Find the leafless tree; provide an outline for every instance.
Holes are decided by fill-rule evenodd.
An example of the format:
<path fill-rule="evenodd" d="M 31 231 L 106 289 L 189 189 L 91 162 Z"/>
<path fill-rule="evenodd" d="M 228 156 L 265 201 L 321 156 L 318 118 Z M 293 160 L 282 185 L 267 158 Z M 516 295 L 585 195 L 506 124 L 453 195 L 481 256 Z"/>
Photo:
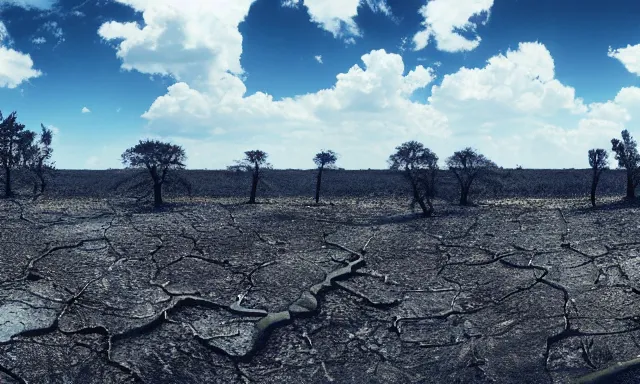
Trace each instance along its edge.
<path fill-rule="evenodd" d="M 589 164 L 593 171 L 590 198 L 592 206 L 595 207 L 596 205 L 595 198 L 596 200 L 596 189 L 601 175 L 604 170 L 608 168 L 608 153 L 603 149 L 589 149 L 588 154 Z"/>
<path fill-rule="evenodd" d="M 137 145 L 126 150 L 121 156 L 123 164 L 129 168 L 146 168 L 148 171 L 153 183 L 154 201 L 155 208 L 163 205 L 162 194 L 162 185 L 165 183 L 169 169 L 183 169 L 185 166 L 186 155 L 184 149 L 180 146 L 154 140 L 140 140 Z"/>
<path fill-rule="evenodd" d="M 640 180 L 640 155 L 637 149 L 637 144 L 627 129 L 621 132 L 622 140 L 615 138 L 611 140 L 612 146 L 612 150 L 615 154 L 615 158 L 618 162 L 618 168 L 622 169 L 626 169 L 627 184 L 626 189 L 626 197 L 631 199 L 635 198 L 635 190 Z"/>
<path fill-rule="evenodd" d="M 388 161 L 390 169 L 403 171 L 411 187 L 413 196 L 412 206 L 417 203 L 422 210 L 423 216 L 428 217 L 432 215 L 434 211 L 433 202 L 435 195 L 435 182 L 438 170 L 438 159 L 437 155 L 417 141 L 410 141 L 404 143 L 396 148 L 396 152 L 389 157 Z"/>
<path fill-rule="evenodd" d="M 483 174 L 490 170 L 497 169 L 497 165 L 483 155 L 468 147 L 460 151 L 455 152 L 452 156 L 448 158 L 446 162 L 447 166 L 454 174 L 459 183 L 461 191 L 460 200 L 460 205 L 469 205 L 468 198 L 473 181 Z"/>
<path fill-rule="evenodd" d="M 318 169 L 316 188 L 315 197 L 316 204 L 320 203 L 319 202 L 320 196 L 320 191 L 323 171 L 325 168 L 329 168 L 334 167 L 337 160 L 338 156 L 334 151 L 330 150 L 322 150 L 321 152 L 317 153 L 313 159 L 314 163 L 317 165 Z"/>
<path fill-rule="evenodd" d="M 235 165 L 227 167 L 230 170 L 243 170 L 252 172 L 252 182 L 250 194 L 249 204 L 255 204 L 256 202 L 257 187 L 265 169 L 270 169 L 271 165 L 267 162 L 268 154 L 260 150 L 251 150 L 245 152 L 245 158 L 241 160 L 237 160 Z"/>

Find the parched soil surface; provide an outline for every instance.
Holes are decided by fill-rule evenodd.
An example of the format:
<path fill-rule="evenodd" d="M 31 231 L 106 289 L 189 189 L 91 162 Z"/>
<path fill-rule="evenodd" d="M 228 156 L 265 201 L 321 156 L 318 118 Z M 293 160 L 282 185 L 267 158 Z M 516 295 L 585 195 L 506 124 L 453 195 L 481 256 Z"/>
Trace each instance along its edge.
<path fill-rule="evenodd" d="M 238 198 L 204 198 L 176 200 L 164 211 L 139 210 L 129 199 L 61 199 L 49 200 L 0 200 L 0 383 L 331 383 L 563 383 L 640 355 L 640 209 L 612 204 L 608 209 L 589 210 L 584 200 L 498 200 L 472 208 L 439 203 L 436 217 L 424 219 L 408 211 L 406 199 L 334 199 L 330 205 L 310 206 L 307 199 L 281 198 L 256 205 L 244 205 Z M 633 382 L 636 372 L 633 368 L 606 382 Z"/>

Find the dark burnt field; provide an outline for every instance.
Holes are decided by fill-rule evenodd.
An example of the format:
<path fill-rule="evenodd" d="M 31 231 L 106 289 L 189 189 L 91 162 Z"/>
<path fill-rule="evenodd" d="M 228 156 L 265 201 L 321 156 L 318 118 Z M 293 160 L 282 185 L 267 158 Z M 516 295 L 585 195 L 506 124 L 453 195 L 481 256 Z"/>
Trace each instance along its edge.
<path fill-rule="evenodd" d="M 591 180 L 591 170 L 524 170 L 504 169 L 473 184 L 473 199 L 525 197 L 579 197 L 588 196 Z M 49 197 L 93 197 L 100 198 L 125 195 L 131 197 L 144 195 L 136 187 L 136 171 L 124 170 L 86 171 L 80 170 L 59 170 L 51 185 Z M 402 174 L 396 171 L 380 170 L 324 170 L 322 196 L 328 198 L 391 197 L 404 197 L 408 193 L 407 186 Z M 248 175 L 229 171 L 188 170 L 179 172 L 180 177 L 190 183 L 192 196 L 213 197 L 248 197 L 250 182 Z M 313 197 L 316 171 L 312 170 L 267 170 L 264 179 L 259 186 L 259 196 L 265 198 L 294 197 Z M 620 196 L 625 194 L 625 171 L 612 170 L 603 173 L 598 188 L 598 195 Z M 438 186 L 438 197 L 448 201 L 456 201 L 459 191 L 454 177 L 449 171 L 440 171 Z M 167 196 L 181 196 L 187 194 L 184 185 L 174 180 L 164 188 Z M 143 171 L 142 178 L 147 177 Z M 144 187 L 143 192 L 149 192 Z"/>
<path fill-rule="evenodd" d="M 166 209 L 155 211 L 137 201 L 122 172 L 61 171 L 50 193 L 34 201 L 26 196 L 0 202 L 0 383 L 507 383 L 565 383 L 640 356 L 640 208 L 619 202 L 624 185 L 620 172 L 603 175 L 599 210 L 588 207 L 588 171 L 524 171 L 482 182 L 473 207 L 457 207 L 451 179 L 444 182 L 435 217 L 425 219 L 410 211 L 401 176 L 383 171 L 334 171 L 323 181 L 325 204 L 312 206 L 313 172 L 273 171 L 259 195 L 262 204 L 244 205 L 248 183 L 244 175 L 190 170 L 185 176 L 192 184 L 192 197 L 184 196 L 180 189 L 169 190 Z M 633 367 L 604 381 L 608 383 L 634 383 L 639 372 Z M 522 197 L 508 197 L 519 190 Z"/>

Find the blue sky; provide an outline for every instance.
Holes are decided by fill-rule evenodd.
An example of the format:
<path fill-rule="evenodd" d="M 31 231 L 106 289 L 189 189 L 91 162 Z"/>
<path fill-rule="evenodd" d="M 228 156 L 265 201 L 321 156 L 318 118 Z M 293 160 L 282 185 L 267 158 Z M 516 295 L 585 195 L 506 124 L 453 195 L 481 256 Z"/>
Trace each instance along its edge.
<path fill-rule="evenodd" d="M 313 155 L 321 149 L 332 149 L 340 154 L 339 165 L 348 169 L 383 168 L 394 147 L 407 140 L 419 140 L 437 153 L 442 161 L 454 151 L 471 145 L 504 167 L 559 168 L 587 168 L 587 149 L 597 147 L 610 149 L 610 139 L 626 128 L 639 136 L 640 111 L 640 2 L 621 0 L 602 1 L 568 0 L 95 0 L 0 0 L 0 112 L 18 111 L 19 120 L 35 131 L 41 123 L 54 128 L 55 160 L 59 168 L 120 168 L 119 155 L 142 138 L 158 138 L 185 146 L 189 168 L 224 168 L 250 149 L 265 149 L 276 168 L 311 168 Z"/>

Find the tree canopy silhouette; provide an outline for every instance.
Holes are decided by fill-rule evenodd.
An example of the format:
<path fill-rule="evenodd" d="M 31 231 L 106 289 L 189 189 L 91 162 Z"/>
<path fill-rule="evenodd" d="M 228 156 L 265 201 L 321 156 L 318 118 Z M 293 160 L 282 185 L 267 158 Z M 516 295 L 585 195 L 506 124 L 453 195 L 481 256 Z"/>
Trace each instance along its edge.
<path fill-rule="evenodd" d="M 48 177 L 52 175 L 55 168 L 55 163 L 50 161 L 52 157 L 53 151 L 51 146 L 53 137 L 52 131 L 41 124 L 41 132 L 37 141 L 31 140 L 33 143 L 23 148 L 22 166 L 30 170 L 36 179 L 34 182 L 34 194 L 39 192 L 43 194 L 48 184 Z"/>
<path fill-rule="evenodd" d="M 435 182 L 438 170 L 438 159 L 437 155 L 420 143 L 416 141 L 410 141 L 404 143 L 396 148 L 396 152 L 389 157 L 388 161 L 390 169 L 403 171 L 410 185 L 413 194 L 412 207 L 417 203 L 423 212 L 423 216 L 428 217 L 432 215 L 434 210 L 433 204 L 433 200 L 435 196 Z"/>
<path fill-rule="evenodd" d="M 24 164 L 24 157 L 28 150 L 32 146 L 36 135 L 31 131 L 25 130 L 25 125 L 18 122 L 16 112 L 13 112 L 8 116 L 5 119 L 0 111 L 0 164 L 4 173 L 4 196 L 8 198 L 14 195 L 12 188 L 12 171 Z"/>
<path fill-rule="evenodd" d="M 165 183 L 168 172 L 172 169 L 183 169 L 185 166 L 186 155 L 184 149 L 180 146 L 165 142 L 161 142 L 156 140 L 140 140 L 138 144 L 126 150 L 121 156 L 123 164 L 129 168 L 146 168 L 148 171 L 153 183 L 154 201 L 154 205 L 159 208 L 163 203 L 162 196 L 162 185 Z"/>
<path fill-rule="evenodd" d="M 454 174 L 459 183 L 461 192 L 460 195 L 460 205 L 469 205 L 468 198 L 473 181 L 486 172 L 498 168 L 495 163 L 473 149 L 468 147 L 460 151 L 457 151 L 450 157 L 446 161 L 447 166 Z"/>
<path fill-rule="evenodd" d="M 615 158 L 618 163 L 618 168 L 626 170 L 626 176 L 627 180 L 626 189 L 626 194 L 627 198 L 635 198 L 635 190 L 640 180 L 640 155 L 637 149 L 637 144 L 627 129 L 626 129 L 621 132 L 622 140 L 615 138 L 611 139 L 612 150 L 615 154 Z"/>
<path fill-rule="evenodd" d="M 593 172 L 591 189 L 590 198 L 592 206 L 595 207 L 596 205 L 595 201 L 597 184 L 603 171 L 608 168 L 608 153 L 603 149 L 590 149 L 588 152 L 588 158 L 591 169 L 592 168 Z"/>
<path fill-rule="evenodd" d="M 319 203 L 320 196 L 320 192 L 323 170 L 334 166 L 338 158 L 338 156 L 334 151 L 330 150 L 322 150 L 321 152 L 317 153 L 313 159 L 314 162 L 318 168 L 316 187 L 315 198 L 316 205 Z"/>
<path fill-rule="evenodd" d="M 265 169 L 270 169 L 272 165 L 267 162 L 268 154 L 261 150 L 251 150 L 245 152 L 245 157 L 241 160 L 236 160 L 236 164 L 228 167 L 228 170 L 238 171 L 237 170 L 252 171 L 252 181 L 250 195 L 249 204 L 255 204 L 256 202 L 257 187 Z"/>

